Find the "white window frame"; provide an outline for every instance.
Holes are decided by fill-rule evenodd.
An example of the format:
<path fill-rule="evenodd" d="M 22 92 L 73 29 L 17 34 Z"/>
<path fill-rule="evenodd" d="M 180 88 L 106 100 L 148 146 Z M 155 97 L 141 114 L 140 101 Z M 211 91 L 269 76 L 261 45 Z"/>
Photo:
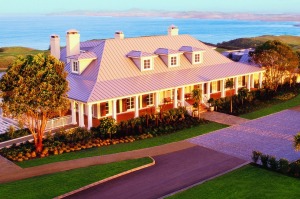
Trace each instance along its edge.
<path fill-rule="evenodd" d="M 170 56 L 170 65 L 171 67 L 175 67 L 178 66 L 178 56 Z M 175 59 L 175 64 L 173 60 L 173 59 Z"/>
<path fill-rule="evenodd" d="M 146 104 L 147 102 L 147 106 L 152 106 L 154 103 L 154 94 L 153 93 L 149 93 L 147 99 Z"/>
<path fill-rule="evenodd" d="M 201 63 L 201 54 L 199 53 L 195 53 L 194 56 L 194 62 L 197 63 Z"/>
<path fill-rule="evenodd" d="M 129 110 L 133 110 L 135 106 L 135 102 L 134 97 L 129 97 L 129 99 L 128 97 L 126 101 L 127 111 Z"/>
<path fill-rule="evenodd" d="M 73 59 L 72 64 L 71 68 L 72 66 L 72 72 L 75 73 L 79 73 L 79 61 L 74 60 Z M 78 70 L 75 70 L 76 69 Z"/>
<path fill-rule="evenodd" d="M 109 102 L 106 102 L 105 108 L 106 112 L 106 115 L 110 114 L 109 113 Z"/>

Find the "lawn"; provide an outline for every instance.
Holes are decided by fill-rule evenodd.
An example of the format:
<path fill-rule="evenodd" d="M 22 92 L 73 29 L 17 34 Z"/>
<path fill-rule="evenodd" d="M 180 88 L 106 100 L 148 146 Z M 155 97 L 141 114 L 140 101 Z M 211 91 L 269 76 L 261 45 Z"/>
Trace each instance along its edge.
<path fill-rule="evenodd" d="M 181 198 L 179 199 L 202 198 L 216 199 L 223 198 L 221 199 L 228 198 L 263 198 L 261 199 L 268 198 L 277 199 L 290 198 L 288 199 L 296 198 L 300 198 L 300 193 L 299 191 L 300 183 L 299 179 L 294 178 L 286 176 L 281 174 L 256 167 L 254 166 L 248 165 L 246 166 L 234 171 L 212 180 L 199 185 L 170 197 L 172 199 Z"/>
<path fill-rule="evenodd" d="M 20 166 L 24 168 L 29 167 L 56 162 L 94 156 L 104 155 L 108 154 L 112 154 L 126 151 L 130 151 L 145 148 L 161 145 L 169 143 L 183 140 L 200 135 L 214 131 L 228 126 L 211 122 L 206 124 L 205 124 L 191 128 L 180 131 L 170 134 L 133 142 L 131 143 L 120 144 L 107 146 L 98 148 L 94 148 L 83 150 L 76 152 L 67 153 L 59 155 L 51 156 L 44 158 L 35 159 L 17 163 Z"/>
<path fill-rule="evenodd" d="M 300 95 L 297 95 L 297 96 L 287 101 L 281 102 L 277 104 L 271 104 L 265 108 L 260 109 L 253 112 L 241 115 L 240 116 L 240 117 L 248 119 L 255 119 L 264 116 L 281 111 L 287 109 L 294 107 L 298 105 L 300 105 Z"/>
<path fill-rule="evenodd" d="M 0 188 L 1 198 L 9 199 L 10 198 L 14 199 L 17 198 L 34 198 L 41 198 L 45 199 L 48 198 L 52 198 L 82 187 L 92 183 L 123 172 L 132 169 L 152 162 L 152 159 L 148 158 L 140 158 L 142 159 L 129 160 L 102 165 L 93 166 L 85 168 L 76 169 L 57 173 L 21 180 L 3 184 L 0 184 Z"/>
<path fill-rule="evenodd" d="M 2 47 L 4 48 L 0 48 L 0 71 L 1 71 L 5 70 L 8 66 L 12 64 L 17 57 L 18 56 L 25 56 L 31 54 L 33 55 L 44 52 L 48 52 L 47 51 L 37 50 L 29 48 L 23 47 Z"/>

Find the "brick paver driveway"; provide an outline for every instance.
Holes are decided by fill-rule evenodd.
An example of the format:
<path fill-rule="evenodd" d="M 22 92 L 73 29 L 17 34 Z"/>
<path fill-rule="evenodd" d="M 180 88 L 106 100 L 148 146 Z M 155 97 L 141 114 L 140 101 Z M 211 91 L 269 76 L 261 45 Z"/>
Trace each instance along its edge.
<path fill-rule="evenodd" d="M 296 160 L 300 158 L 300 152 L 295 152 L 293 148 L 293 136 L 300 132 L 300 112 L 293 110 L 286 110 L 274 114 L 233 126 L 204 135 L 193 138 L 189 140 L 190 142 L 212 149 L 247 160 L 251 161 L 251 155 L 253 150 L 257 150 L 267 154 L 272 155 L 278 158 L 285 158 L 291 161 Z"/>

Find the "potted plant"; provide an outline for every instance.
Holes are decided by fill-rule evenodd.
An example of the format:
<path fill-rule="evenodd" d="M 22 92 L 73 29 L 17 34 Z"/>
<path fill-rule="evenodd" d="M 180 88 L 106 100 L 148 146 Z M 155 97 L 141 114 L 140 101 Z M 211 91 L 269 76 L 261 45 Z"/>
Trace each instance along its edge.
<path fill-rule="evenodd" d="M 210 98 L 207 102 L 209 103 L 209 111 L 214 111 L 214 104 L 215 102 L 214 98 Z"/>

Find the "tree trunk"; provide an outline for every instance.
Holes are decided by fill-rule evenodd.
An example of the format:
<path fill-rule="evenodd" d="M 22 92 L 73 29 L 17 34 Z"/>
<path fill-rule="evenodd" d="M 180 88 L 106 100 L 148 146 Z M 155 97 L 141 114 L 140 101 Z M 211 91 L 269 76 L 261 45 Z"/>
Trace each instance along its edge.
<path fill-rule="evenodd" d="M 43 138 L 42 137 L 38 137 L 37 140 L 37 142 L 35 144 L 36 149 L 36 153 L 38 153 L 38 154 L 42 152 L 43 146 L 42 140 Z"/>
<path fill-rule="evenodd" d="M 231 95 L 230 106 L 230 110 L 231 114 L 232 112 L 233 106 L 232 108 L 233 104 L 232 101 L 232 97 Z"/>

